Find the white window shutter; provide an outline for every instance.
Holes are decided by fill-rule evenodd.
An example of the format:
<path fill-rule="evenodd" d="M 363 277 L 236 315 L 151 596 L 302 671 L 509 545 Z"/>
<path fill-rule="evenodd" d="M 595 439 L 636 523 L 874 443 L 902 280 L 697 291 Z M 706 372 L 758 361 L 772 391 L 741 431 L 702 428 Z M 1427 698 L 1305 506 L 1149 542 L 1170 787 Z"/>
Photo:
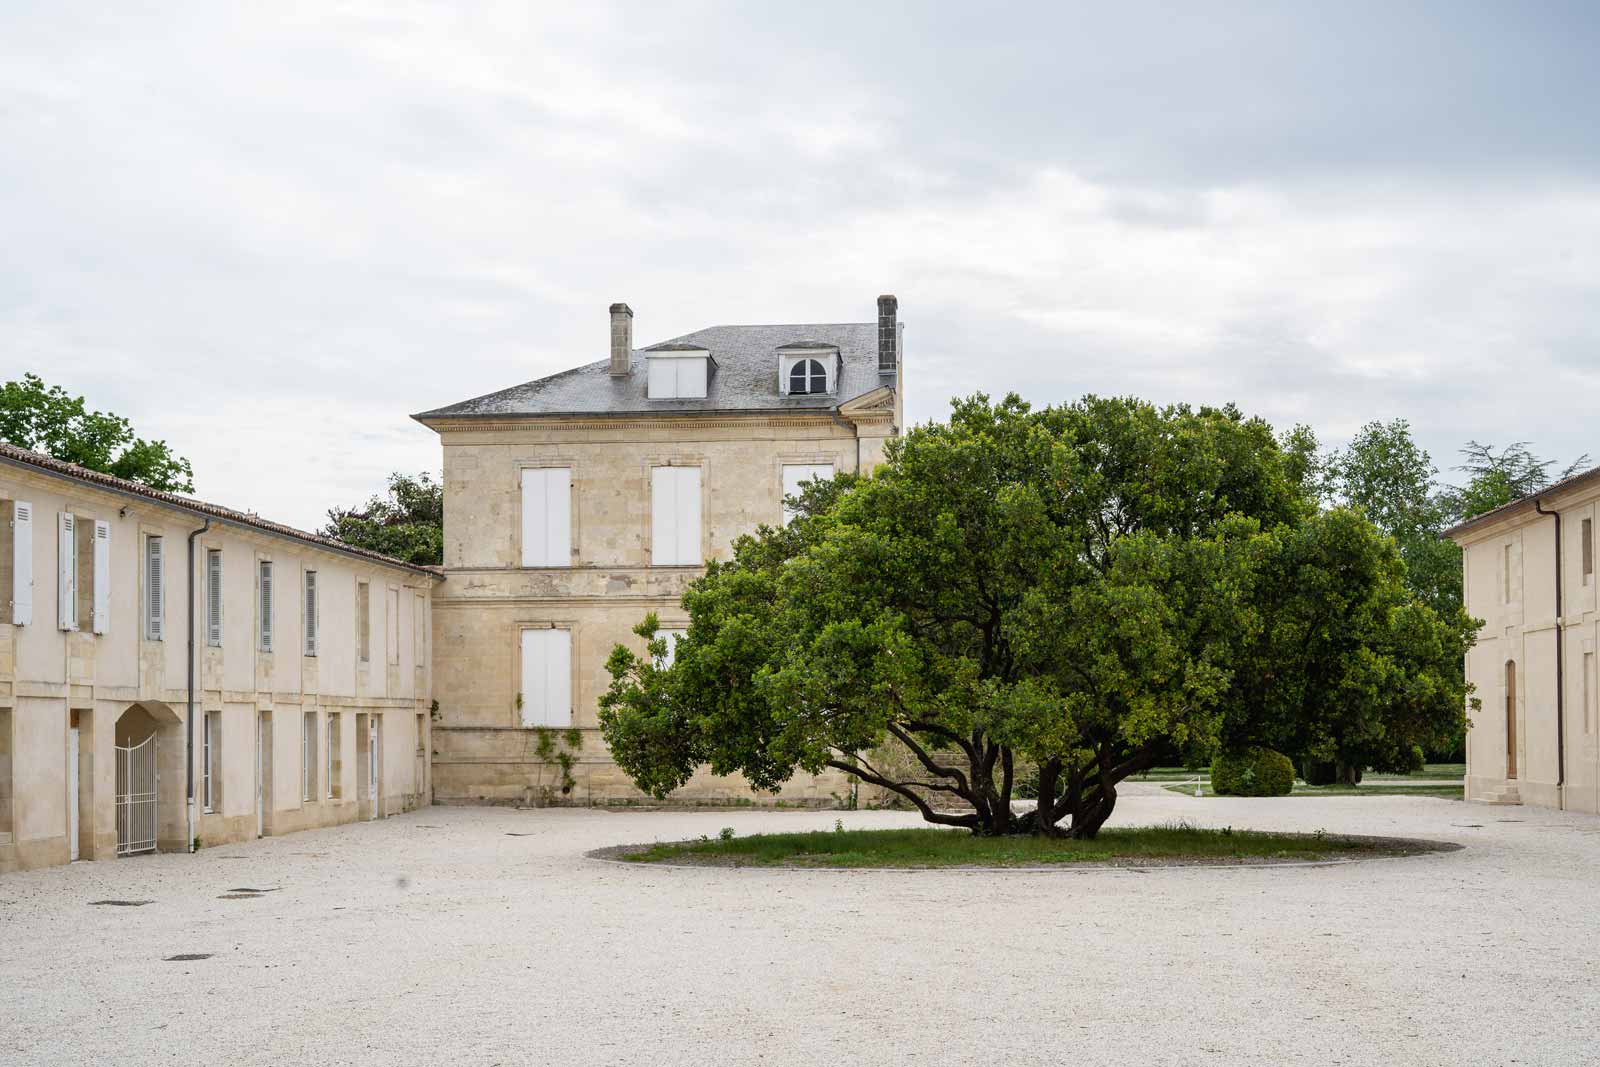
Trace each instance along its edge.
<path fill-rule="evenodd" d="M 648 372 L 647 389 L 649 398 L 655 399 L 672 398 L 677 396 L 677 387 L 676 370 L 674 364 L 678 361 L 668 358 L 657 357 L 647 359 Z"/>
<path fill-rule="evenodd" d="M 571 561 L 571 470 L 566 468 L 552 468 L 544 470 L 545 482 L 546 544 L 547 548 L 546 566 L 569 566 Z"/>
<path fill-rule="evenodd" d="M 259 588 L 260 610 L 259 643 L 261 651 L 270 652 L 272 648 L 273 626 L 273 594 L 272 565 L 270 561 L 259 561 Z"/>
<path fill-rule="evenodd" d="M 64 631 L 77 630 L 76 548 L 74 532 L 74 515 L 63 512 L 58 514 L 58 627 Z"/>
<path fill-rule="evenodd" d="M 146 541 L 146 576 L 145 601 L 146 638 L 150 640 L 162 640 L 164 636 L 164 570 L 163 539 L 158 536 L 147 536 Z"/>
<path fill-rule="evenodd" d="M 674 664 L 678 645 L 687 635 L 687 631 L 679 629 L 665 629 L 658 631 L 658 635 L 666 642 L 666 654 L 657 665 L 664 669 L 669 668 Z"/>
<path fill-rule="evenodd" d="M 682 564 L 698 564 L 702 562 L 701 547 L 702 534 L 701 525 L 701 469 L 697 467 L 675 468 L 679 482 L 675 499 L 677 507 L 677 536 L 678 562 Z"/>
<path fill-rule="evenodd" d="M 104 634 L 108 631 L 109 617 L 110 567 L 110 523 L 103 520 L 94 520 L 93 568 L 93 612 L 92 629 L 95 634 Z"/>
<path fill-rule="evenodd" d="M 14 500 L 12 517 L 13 587 L 11 610 L 11 620 L 13 624 L 28 625 L 32 623 L 33 593 L 32 503 Z"/>
<path fill-rule="evenodd" d="M 317 572 L 308 570 L 305 574 L 305 655 L 315 656 L 317 652 L 319 618 L 318 617 Z"/>
<path fill-rule="evenodd" d="M 522 632 L 522 705 L 519 720 L 524 727 L 566 727 L 572 724 L 571 677 L 571 632 L 564 629 L 529 629 Z"/>
<path fill-rule="evenodd" d="M 668 467 L 654 467 L 652 471 L 651 505 L 652 513 L 652 563 L 656 565 L 670 565 L 677 561 L 676 515 L 677 515 L 675 469 Z"/>
<path fill-rule="evenodd" d="M 547 533 L 547 524 L 544 518 L 545 502 L 545 488 L 544 471 L 536 468 L 523 468 L 521 476 L 522 502 L 522 566 L 541 566 L 548 554 Z"/>
<path fill-rule="evenodd" d="M 813 480 L 827 480 L 833 477 L 835 468 L 830 464 L 785 464 L 782 471 L 783 488 L 782 493 L 785 498 L 797 496 L 803 483 Z M 794 515 L 786 504 L 783 509 L 782 521 L 785 526 Z"/>
<path fill-rule="evenodd" d="M 700 357 L 673 360 L 679 365 L 677 377 L 678 388 L 677 396 L 687 398 L 704 398 L 707 394 L 707 380 L 708 360 Z"/>
<path fill-rule="evenodd" d="M 206 621 L 208 646 L 221 646 L 222 605 L 222 571 L 221 550 L 212 549 L 207 552 L 207 612 Z"/>

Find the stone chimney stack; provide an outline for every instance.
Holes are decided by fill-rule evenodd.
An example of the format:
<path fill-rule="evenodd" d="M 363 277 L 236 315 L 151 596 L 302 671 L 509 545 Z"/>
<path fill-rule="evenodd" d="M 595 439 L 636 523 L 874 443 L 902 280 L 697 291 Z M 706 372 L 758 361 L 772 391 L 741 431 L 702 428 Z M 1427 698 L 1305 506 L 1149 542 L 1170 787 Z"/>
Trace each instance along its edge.
<path fill-rule="evenodd" d="M 891 294 L 878 296 L 878 373 L 883 376 L 892 376 L 896 374 L 899 354 L 898 349 L 898 324 L 897 320 L 898 304 L 897 297 Z"/>
<path fill-rule="evenodd" d="M 610 375 L 614 377 L 627 377 L 631 372 L 631 353 L 633 349 L 632 334 L 632 325 L 633 313 L 626 303 L 615 303 L 610 306 Z"/>

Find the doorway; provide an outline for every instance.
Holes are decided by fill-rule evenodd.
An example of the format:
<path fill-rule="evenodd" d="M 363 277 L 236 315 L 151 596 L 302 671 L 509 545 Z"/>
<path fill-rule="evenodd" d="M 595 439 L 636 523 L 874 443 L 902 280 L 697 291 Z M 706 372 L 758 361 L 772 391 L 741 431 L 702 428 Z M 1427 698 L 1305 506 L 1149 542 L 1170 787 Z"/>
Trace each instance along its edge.
<path fill-rule="evenodd" d="M 1505 683 L 1506 699 L 1505 703 L 1507 751 L 1507 780 L 1518 778 L 1517 747 L 1517 675 L 1515 662 L 1508 660 L 1505 664 Z"/>
<path fill-rule="evenodd" d="M 68 731 L 67 766 L 67 786 L 69 862 L 77 862 L 81 857 L 80 836 L 81 831 L 79 798 L 80 778 L 80 729 L 74 724 Z"/>

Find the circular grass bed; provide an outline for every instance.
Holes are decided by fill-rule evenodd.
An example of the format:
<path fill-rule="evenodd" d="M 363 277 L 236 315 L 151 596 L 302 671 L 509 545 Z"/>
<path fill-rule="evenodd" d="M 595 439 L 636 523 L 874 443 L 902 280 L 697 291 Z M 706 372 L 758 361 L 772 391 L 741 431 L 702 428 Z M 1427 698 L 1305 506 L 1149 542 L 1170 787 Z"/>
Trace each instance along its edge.
<path fill-rule="evenodd" d="M 1202 828 L 1182 825 L 1105 829 L 1093 841 L 1034 837 L 980 837 L 961 830 L 922 828 L 882 830 L 842 830 L 733 836 L 726 830 L 722 836 L 688 841 L 615 846 L 590 852 L 592 857 L 638 863 L 690 866 L 828 869 L 869 868 L 1008 868 L 1201 866 L 1336 862 L 1457 850 L 1460 844 L 1409 839 L 1324 834 L 1297 834 Z"/>

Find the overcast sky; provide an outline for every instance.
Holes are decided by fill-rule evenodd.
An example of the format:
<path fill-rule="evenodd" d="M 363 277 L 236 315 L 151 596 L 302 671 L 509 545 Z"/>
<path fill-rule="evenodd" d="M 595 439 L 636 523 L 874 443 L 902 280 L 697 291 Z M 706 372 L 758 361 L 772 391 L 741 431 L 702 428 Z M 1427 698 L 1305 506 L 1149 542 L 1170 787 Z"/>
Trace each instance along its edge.
<path fill-rule="evenodd" d="M 1095 392 L 1238 405 L 1281 426 L 1307 421 L 1332 445 L 1369 420 L 1406 417 L 1443 468 L 1465 440 L 1525 440 L 1563 462 L 1600 445 L 1600 5 L 1580 3 L 1046 4 L 699 4 L 474 4 L 79 4 L 11 1 L 0 16 L 0 378 L 35 370 L 191 457 L 199 496 L 307 527 L 378 488 L 389 471 L 439 468 L 437 438 L 407 415 L 606 357 L 608 303 L 631 303 L 639 345 L 717 323 L 871 320 L 878 292 L 897 292 L 906 326 L 908 413 L 915 422 L 942 417 L 951 395 L 1015 390 L 1039 404 Z"/>

